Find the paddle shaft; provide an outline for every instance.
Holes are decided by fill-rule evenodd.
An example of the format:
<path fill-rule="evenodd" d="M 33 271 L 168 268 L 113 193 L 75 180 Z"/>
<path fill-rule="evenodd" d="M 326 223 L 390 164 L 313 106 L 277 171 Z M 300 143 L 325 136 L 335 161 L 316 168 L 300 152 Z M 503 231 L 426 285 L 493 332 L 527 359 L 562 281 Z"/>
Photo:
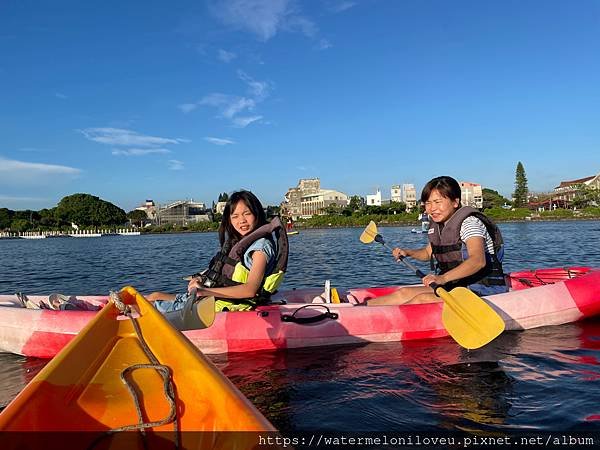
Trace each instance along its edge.
<path fill-rule="evenodd" d="M 404 264 L 416 274 L 421 280 L 423 278 L 427 275 L 411 263 L 405 260 L 404 257 L 401 257 L 397 260 Z M 385 243 L 382 236 L 378 234 L 375 238 L 375 241 L 381 244 L 390 251 L 394 251 L 390 246 Z M 430 283 L 429 287 L 433 289 L 435 293 L 439 285 L 435 283 Z"/>

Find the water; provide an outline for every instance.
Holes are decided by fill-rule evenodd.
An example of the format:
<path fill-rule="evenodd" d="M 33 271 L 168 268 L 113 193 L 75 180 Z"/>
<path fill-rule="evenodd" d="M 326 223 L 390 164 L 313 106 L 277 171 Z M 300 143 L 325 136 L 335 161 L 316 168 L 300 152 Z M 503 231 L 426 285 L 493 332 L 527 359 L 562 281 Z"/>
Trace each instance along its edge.
<path fill-rule="evenodd" d="M 274 425 L 283 431 L 413 431 L 478 430 L 487 432 L 600 430 L 600 318 L 585 322 L 505 334 L 481 350 L 465 352 L 449 338 L 437 340 L 211 356 L 211 358 Z M 177 292 L 186 289 L 181 277 L 205 267 L 217 247 L 217 235 L 210 233 L 86 239 L 0 240 L 0 293 L 21 291 L 31 294 L 46 294 L 56 291 L 81 294 L 104 294 L 129 283 L 142 292 L 158 290 Z M 358 238 L 363 229 L 306 230 L 290 238 L 290 263 L 284 289 L 321 285 L 329 278 L 334 286 L 366 286 L 417 282 L 413 274 L 393 260 L 381 246 L 360 244 Z M 567 222 L 509 223 L 500 225 L 506 241 L 506 270 L 577 265 L 600 266 L 600 223 L 596 221 Z M 0 354 L 0 406 L 7 404 L 47 361 Z M 411 226 L 380 229 L 388 244 L 415 248 L 425 244 L 426 236 L 410 233 Z M 428 264 L 418 263 L 426 271 Z"/>

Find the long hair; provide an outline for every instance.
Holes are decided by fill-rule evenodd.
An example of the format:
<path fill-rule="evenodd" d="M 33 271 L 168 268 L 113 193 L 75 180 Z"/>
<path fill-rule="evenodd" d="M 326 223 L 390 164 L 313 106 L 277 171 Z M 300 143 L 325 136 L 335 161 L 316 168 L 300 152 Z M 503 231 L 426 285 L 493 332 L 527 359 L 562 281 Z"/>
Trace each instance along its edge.
<path fill-rule="evenodd" d="M 461 189 L 459 183 L 454 178 L 447 176 L 440 176 L 435 178 L 434 178 L 427 183 L 423 189 L 421 195 L 421 202 L 424 204 L 429 198 L 433 190 L 437 190 L 442 196 L 452 200 L 458 200 L 460 207 L 461 195 Z"/>
<path fill-rule="evenodd" d="M 241 190 L 231 194 L 224 208 L 222 220 L 219 229 L 219 239 L 222 249 L 227 241 L 230 247 L 243 237 L 236 231 L 231 222 L 231 215 L 238 202 L 243 201 L 250 210 L 256 219 L 255 229 L 268 223 L 263 207 L 260 201 L 252 192 L 245 190 Z"/>

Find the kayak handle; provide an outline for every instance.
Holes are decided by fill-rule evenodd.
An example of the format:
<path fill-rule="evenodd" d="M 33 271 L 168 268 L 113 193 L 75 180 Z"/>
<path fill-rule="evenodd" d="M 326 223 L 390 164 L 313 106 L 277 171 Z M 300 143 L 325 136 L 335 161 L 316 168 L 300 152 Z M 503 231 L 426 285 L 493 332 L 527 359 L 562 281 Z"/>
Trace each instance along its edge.
<path fill-rule="evenodd" d="M 337 320 L 339 316 L 337 313 L 331 312 L 327 306 L 321 305 L 310 304 L 301 307 L 294 311 L 294 313 L 290 315 L 282 314 L 281 318 L 283 322 L 291 322 L 299 324 L 306 324 L 315 323 L 327 319 Z M 323 308 L 327 311 L 310 317 L 296 317 L 296 315 L 300 310 L 310 307 L 319 307 Z"/>

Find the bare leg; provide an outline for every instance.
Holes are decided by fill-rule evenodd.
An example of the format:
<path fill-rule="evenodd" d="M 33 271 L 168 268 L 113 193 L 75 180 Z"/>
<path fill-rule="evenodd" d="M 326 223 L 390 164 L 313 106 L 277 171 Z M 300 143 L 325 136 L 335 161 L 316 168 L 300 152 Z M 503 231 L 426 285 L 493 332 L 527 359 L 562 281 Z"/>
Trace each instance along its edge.
<path fill-rule="evenodd" d="M 391 294 L 371 299 L 367 301 L 368 306 L 391 305 L 400 305 L 410 303 L 427 303 L 440 301 L 440 299 L 436 297 L 431 288 L 423 286 L 408 286 L 406 287 L 402 287 Z"/>
<path fill-rule="evenodd" d="M 152 302 L 155 301 L 160 300 L 171 301 L 175 300 L 176 295 L 174 294 L 170 294 L 162 292 L 153 292 L 145 297 L 147 300 Z"/>

